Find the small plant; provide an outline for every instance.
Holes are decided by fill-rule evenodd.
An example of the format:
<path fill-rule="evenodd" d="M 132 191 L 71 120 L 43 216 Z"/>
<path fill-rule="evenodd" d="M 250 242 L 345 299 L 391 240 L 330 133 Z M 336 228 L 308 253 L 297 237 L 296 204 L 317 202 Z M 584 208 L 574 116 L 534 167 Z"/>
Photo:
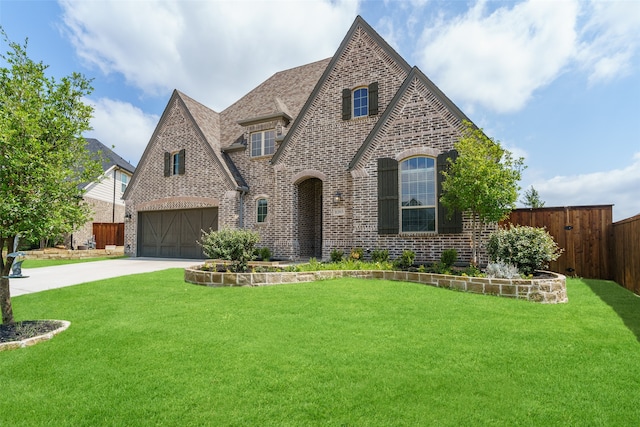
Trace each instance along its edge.
<path fill-rule="evenodd" d="M 267 247 L 263 247 L 259 249 L 259 255 L 262 260 L 263 261 L 267 262 L 270 261 L 272 255 L 270 249 Z"/>
<path fill-rule="evenodd" d="M 351 250 L 349 258 L 352 260 L 363 260 L 364 252 L 363 248 L 357 247 Z"/>
<path fill-rule="evenodd" d="M 502 261 L 497 262 L 488 264 L 485 271 L 487 277 L 492 278 L 499 278 L 510 279 L 521 278 L 520 273 L 517 267 L 511 264 L 506 263 Z"/>
<path fill-rule="evenodd" d="M 487 246 L 487 250 L 489 257 L 492 262 L 496 262 L 500 260 L 506 263 L 515 265 L 522 274 L 527 275 L 531 275 L 537 269 L 547 268 L 549 262 L 556 260 L 563 252 L 557 245 L 553 238 L 544 228 L 540 228 L 527 226 L 517 226 L 511 225 L 510 227 L 497 230 L 490 235 Z"/>
<path fill-rule="evenodd" d="M 418 272 L 422 273 L 426 272 L 426 268 L 424 264 L 421 264 L 418 268 Z"/>
<path fill-rule="evenodd" d="M 342 261 L 344 254 L 345 253 L 341 250 L 335 249 L 331 251 L 330 256 L 331 261 L 335 263 Z"/>
<path fill-rule="evenodd" d="M 406 269 L 410 268 L 413 264 L 416 256 L 415 252 L 411 250 L 404 250 L 401 256 L 394 261 L 394 266 L 401 269 Z"/>
<path fill-rule="evenodd" d="M 466 269 L 463 270 L 462 274 L 463 276 L 476 277 L 484 277 L 484 275 L 481 271 L 480 269 L 473 265 L 469 265 Z"/>
<path fill-rule="evenodd" d="M 443 266 L 446 269 L 450 270 L 453 265 L 454 265 L 458 258 L 458 254 L 456 249 L 452 248 L 443 251 L 440 258 L 440 262 Z"/>
<path fill-rule="evenodd" d="M 253 259 L 255 246 L 260 239 L 259 234 L 248 230 L 232 229 L 222 229 L 218 231 L 203 232 L 201 239 L 198 243 L 202 246 L 204 252 L 207 257 L 226 260 L 231 262 L 230 270 L 234 272 L 243 272 L 247 270 L 248 262 Z"/>
<path fill-rule="evenodd" d="M 380 263 L 384 263 L 388 261 L 389 257 L 389 251 L 385 249 L 376 249 L 372 251 L 371 256 L 373 262 Z"/>

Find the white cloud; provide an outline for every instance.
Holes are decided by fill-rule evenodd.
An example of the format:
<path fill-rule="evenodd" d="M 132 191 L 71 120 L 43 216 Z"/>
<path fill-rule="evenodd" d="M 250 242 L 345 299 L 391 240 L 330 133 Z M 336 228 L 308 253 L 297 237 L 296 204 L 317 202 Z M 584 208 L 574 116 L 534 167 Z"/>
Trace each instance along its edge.
<path fill-rule="evenodd" d="M 615 78 L 626 75 L 631 71 L 631 61 L 640 46 L 640 2 L 634 1 L 611 1 L 607 2 L 591 2 L 586 9 L 586 22 L 581 31 L 581 42 L 577 56 L 578 60 L 582 66 L 589 74 L 589 83 L 594 84 L 602 81 L 606 82 Z"/>
<path fill-rule="evenodd" d="M 515 111 L 523 107 L 530 98 L 534 90 L 551 82 L 567 64 L 573 53 L 576 39 L 575 24 L 578 14 L 577 2 L 543 2 L 527 1 L 511 7 L 502 7 L 488 14 L 486 2 L 480 1 L 464 15 L 447 22 L 441 21 L 424 29 L 420 43 L 423 47 L 418 55 L 421 67 L 453 98 L 483 105 L 499 112 Z"/>
<path fill-rule="evenodd" d="M 633 156 L 631 165 L 624 168 L 601 172 L 569 176 L 557 176 L 547 180 L 542 180 L 532 183 L 540 195 L 547 207 L 561 206 L 614 204 L 613 212 L 615 221 L 627 218 L 640 213 L 640 151 Z"/>
<path fill-rule="evenodd" d="M 94 113 L 91 123 L 93 129 L 84 136 L 96 138 L 126 160 L 135 166 L 138 162 L 159 120 L 159 116 L 146 114 L 140 109 L 128 103 L 104 98 L 95 101 L 87 99 L 87 103 L 94 107 Z"/>
<path fill-rule="evenodd" d="M 224 108 L 277 71 L 326 58 L 333 54 L 357 13 L 359 2 L 350 0 L 282 1 L 214 1 L 210 2 L 169 0 L 139 1 L 105 1 L 61 0 L 65 25 L 79 55 L 88 64 L 98 67 L 105 73 L 121 73 L 129 84 L 141 89 L 147 94 L 156 95 L 176 88 L 219 111 Z"/>

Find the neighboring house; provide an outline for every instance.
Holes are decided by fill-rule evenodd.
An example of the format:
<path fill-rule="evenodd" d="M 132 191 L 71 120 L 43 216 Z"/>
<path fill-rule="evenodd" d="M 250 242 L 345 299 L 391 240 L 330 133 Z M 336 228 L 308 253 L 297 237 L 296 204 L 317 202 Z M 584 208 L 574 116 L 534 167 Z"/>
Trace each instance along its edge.
<path fill-rule="evenodd" d="M 203 257 L 201 249 L 196 243 L 203 230 L 234 227 L 256 230 L 275 257 L 287 259 L 316 258 L 328 259 L 334 248 L 348 253 L 354 247 L 388 249 L 394 258 L 407 248 L 416 251 L 418 261 L 438 261 L 443 250 L 456 247 L 462 260 L 470 260 L 471 220 L 457 213 L 449 217 L 439 201 L 440 174 L 462 129 L 466 117 L 418 68 L 411 66 L 361 18 L 357 17 L 332 58 L 277 73 L 219 114 L 178 91 L 174 91 L 142 157 L 124 198 L 131 219 L 125 223 L 126 252 L 134 256 Z"/>
<path fill-rule="evenodd" d="M 74 248 L 87 245 L 94 240 L 96 230 L 100 230 L 101 224 L 110 224 L 102 227 L 110 231 L 117 230 L 116 224 L 123 224 L 125 217 L 125 205 L 122 197 L 135 171 L 135 167 L 114 152 L 96 139 L 87 138 L 87 148 L 89 152 L 101 159 L 102 163 L 103 174 L 94 182 L 86 184 L 81 184 L 84 194 L 83 199 L 91 208 L 93 213 L 92 219 L 74 231 L 70 238 L 69 245 Z M 99 237 L 97 243 L 99 248 L 103 248 L 105 244 L 123 245 L 124 237 L 121 232 L 118 240 L 116 232 L 107 234 L 111 236 L 105 241 Z"/>

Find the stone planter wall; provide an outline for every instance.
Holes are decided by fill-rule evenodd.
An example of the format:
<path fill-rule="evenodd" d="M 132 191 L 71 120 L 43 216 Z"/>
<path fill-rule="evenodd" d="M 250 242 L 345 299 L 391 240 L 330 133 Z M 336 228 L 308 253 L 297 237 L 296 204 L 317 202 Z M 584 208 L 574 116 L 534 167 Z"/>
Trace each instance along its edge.
<path fill-rule="evenodd" d="M 112 256 L 116 257 L 124 255 L 124 247 L 120 246 L 111 249 L 98 249 L 76 250 L 59 249 L 53 248 L 48 248 L 41 250 L 23 251 L 26 259 L 77 259 Z"/>
<path fill-rule="evenodd" d="M 547 303 L 567 303 L 566 282 L 565 276 L 553 273 L 554 277 L 541 279 L 495 279 L 413 272 L 368 270 L 348 271 L 284 272 L 252 273 L 223 273 L 200 270 L 201 265 L 185 269 L 184 278 L 186 282 L 199 285 L 216 287 L 229 286 L 260 286 L 291 283 L 299 283 L 344 277 L 350 277 L 372 279 L 382 279 L 417 283 L 472 293 L 492 295 L 529 300 L 534 302 Z"/>

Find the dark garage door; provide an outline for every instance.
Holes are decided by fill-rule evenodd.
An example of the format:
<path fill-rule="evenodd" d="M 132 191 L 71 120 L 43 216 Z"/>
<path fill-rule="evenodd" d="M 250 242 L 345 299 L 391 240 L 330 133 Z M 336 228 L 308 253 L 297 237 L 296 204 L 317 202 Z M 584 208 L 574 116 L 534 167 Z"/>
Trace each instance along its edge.
<path fill-rule="evenodd" d="M 152 257 L 181 258 L 205 258 L 201 247 L 195 242 L 201 238 L 201 230 L 207 231 L 211 228 L 217 231 L 218 215 L 218 208 L 204 208 L 204 209 L 140 212 L 138 220 L 139 226 L 138 235 L 139 256 Z"/>

